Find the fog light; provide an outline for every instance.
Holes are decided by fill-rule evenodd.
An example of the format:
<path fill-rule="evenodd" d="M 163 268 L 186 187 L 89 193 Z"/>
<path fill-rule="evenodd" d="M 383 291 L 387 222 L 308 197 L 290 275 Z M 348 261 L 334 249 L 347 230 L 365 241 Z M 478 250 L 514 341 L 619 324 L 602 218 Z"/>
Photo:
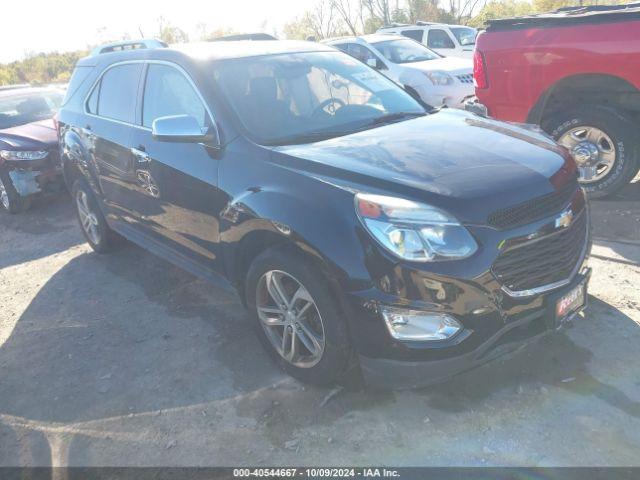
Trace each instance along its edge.
<path fill-rule="evenodd" d="M 389 307 L 382 307 L 382 315 L 386 325 L 392 337 L 399 340 L 428 341 L 434 341 L 449 339 L 463 328 L 454 318 L 444 314 L 401 309 Z"/>

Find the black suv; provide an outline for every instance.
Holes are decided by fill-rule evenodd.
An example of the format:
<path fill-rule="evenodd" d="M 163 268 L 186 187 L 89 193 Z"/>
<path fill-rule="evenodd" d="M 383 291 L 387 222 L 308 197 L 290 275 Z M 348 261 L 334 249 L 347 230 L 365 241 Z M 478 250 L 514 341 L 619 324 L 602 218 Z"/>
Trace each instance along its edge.
<path fill-rule="evenodd" d="M 190 44 L 169 48 L 152 42 L 136 49 L 98 53 L 78 62 L 58 119 L 65 178 L 72 189 L 82 229 L 92 248 L 106 253 L 121 235 L 195 274 L 238 291 L 255 318 L 258 333 L 268 351 L 291 374 L 307 382 L 328 383 L 359 369 L 370 383 L 400 386 L 420 386 L 478 365 L 562 325 L 584 307 L 589 271 L 584 265 L 590 245 L 588 211 L 571 156 L 547 137 L 519 126 L 502 123 L 459 110 L 430 110 L 375 70 L 330 47 L 307 42 L 257 41 Z"/>

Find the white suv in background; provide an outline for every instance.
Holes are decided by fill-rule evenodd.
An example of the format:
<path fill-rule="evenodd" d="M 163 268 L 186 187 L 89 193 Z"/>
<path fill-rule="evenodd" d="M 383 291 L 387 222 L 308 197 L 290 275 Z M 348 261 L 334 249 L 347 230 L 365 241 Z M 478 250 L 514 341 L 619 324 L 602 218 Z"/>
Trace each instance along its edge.
<path fill-rule="evenodd" d="M 451 56 L 472 59 L 475 46 L 476 37 L 478 32 L 475 28 L 461 25 L 452 25 L 422 22 L 417 22 L 417 25 L 397 24 L 380 28 L 376 33 L 390 33 L 399 34 L 417 41 L 440 54 L 447 57 Z"/>
<path fill-rule="evenodd" d="M 377 70 L 413 94 L 418 96 L 426 103 L 435 107 L 442 105 L 463 109 L 465 98 L 474 96 L 473 65 L 471 60 L 459 58 L 445 58 L 415 41 L 399 35 L 373 34 L 356 37 L 344 37 L 323 42 L 341 50 Z"/>

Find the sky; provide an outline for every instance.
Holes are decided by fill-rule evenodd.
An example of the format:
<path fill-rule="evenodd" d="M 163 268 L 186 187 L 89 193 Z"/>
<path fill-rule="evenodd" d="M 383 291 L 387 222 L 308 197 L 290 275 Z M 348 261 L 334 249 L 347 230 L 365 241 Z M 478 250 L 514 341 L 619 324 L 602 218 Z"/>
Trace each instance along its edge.
<path fill-rule="evenodd" d="M 219 28 L 230 28 L 239 32 L 265 31 L 269 33 L 281 32 L 283 25 L 301 14 L 314 4 L 314 0 L 210 0 L 206 1 L 188 0 L 65 0 L 61 1 L 25 0 L 9 0 L 2 7 L 2 26 L 0 30 L 0 64 L 24 58 L 27 53 L 58 51 L 63 52 L 83 49 L 127 34 L 132 38 L 140 38 L 140 29 L 145 37 L 154 37 L 158 29 L 159 17 L 163 17 L 170 23 L 183 29 L 193 38 L 198 33 L 198 24 L 204 23 L 210 31 Z"/>

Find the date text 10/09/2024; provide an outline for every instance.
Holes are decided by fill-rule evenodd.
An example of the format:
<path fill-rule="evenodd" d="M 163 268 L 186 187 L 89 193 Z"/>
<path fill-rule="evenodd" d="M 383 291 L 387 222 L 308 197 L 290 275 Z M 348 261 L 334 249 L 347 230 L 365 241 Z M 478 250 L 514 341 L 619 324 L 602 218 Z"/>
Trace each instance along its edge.
<path fill-rule="evenodd" d="M 233 474 L 234 478 L 252 477 L 273 478 L 378 478 L 397 478 L 401 476 L 397 470 L 384 468 L 259 468 L 255 469 L 247 468 L 233 469 Z"/>

